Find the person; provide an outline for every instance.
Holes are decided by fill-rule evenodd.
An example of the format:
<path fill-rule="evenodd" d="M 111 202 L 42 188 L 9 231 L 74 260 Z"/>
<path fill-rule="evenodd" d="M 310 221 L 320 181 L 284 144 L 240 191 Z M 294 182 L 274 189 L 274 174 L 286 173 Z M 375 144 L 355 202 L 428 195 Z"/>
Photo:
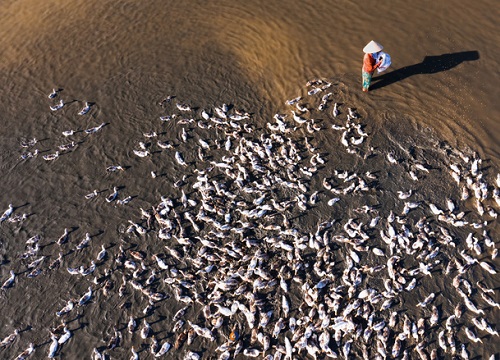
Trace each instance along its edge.
<path fill-rule="evenodd" d="M 368 92 L 371 82 L 372 77 L 375 70 L 382 64 L 382 60 L 377 62 L 378 54 L 383 48 L 383 46 L 372 40 L 362 49 L 365 54 L 363 59 L 362 74 L 362 84 L 364 92 Z"/>

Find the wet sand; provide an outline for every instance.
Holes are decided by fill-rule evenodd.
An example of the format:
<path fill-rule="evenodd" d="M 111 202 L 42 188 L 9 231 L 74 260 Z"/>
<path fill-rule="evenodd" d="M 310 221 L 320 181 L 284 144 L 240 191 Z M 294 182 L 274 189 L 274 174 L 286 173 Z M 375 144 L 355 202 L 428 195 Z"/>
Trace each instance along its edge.
<path fill-rule="evenodd" d="M 112 265 L 122 239 L 150 255 L 166 251 L 152 234 L 146 241 L 124 234 L 128 219 L 139 219 L 139 207 L 150 209 L 163 196 L 180 199 L 180 190 L 172 186 L 186 171 L 175 162 L 172 151 L 163 151 L 143 160 L 133 154 L 144 132 L 157 131 L 163 139 L 180 145 L 185 155 L 195 158 L 197 136 L 223 140 L 225 135 L 186 126 L 194 136 L 185 145 L 180 138 L 181 126 L 175 122 L 161 123 L 159 116 L 178 112 L 173 104 L 183 101 L 199 109 L 187 116 L 200 117 L 200 111 L 227 103 L 250 112 L 257 133 L 264 132 L 274 113 L 290 113 L 284 101 L 307 93 L 306 82 L 316 77 L 332 81 L 333 100 L 346 106 L 356 108 L 369 136 L 364 151 L 372 147 L 377 156 L 367 160 L 344 153 L 339 134 L 329 127 L 336 120 L 328 115 L 316 114 L 325 129 L 312 135 L 303 130 L 292 135 L 299 143 L 306 135 L 329 161 L 318 176 L 312 177 L 310 190 L 321 189 L 321 178 L 332 176 L 333 170 L 378 171 L 381 192 L 366 198 L 342 199 L 343 207 L 332 214 L 324 192 L 320 204 L 293 218 L 293 224 L 307 234 L 323 221 L 335 219 L 344 224 L 358 206 L 381 203 L 380 214 L 386 216 L 399 205 L 395 192 L 413 187 L 421 200 L 446 207 L 445 197 L 459 198 L 459 190 L 448 175 L 449 155 L 442 146 L 443 142 L 466 152 L 476 151 L 483 160 L 484 177 L 492 183 L 498 171 L 500 126 L 497 121 L 500 111 L 496 97 L 498 46 L 494 1 L 471 7 L 463 1 L 427 2 L 397 5 L 385 0 L 371 10 L 347 1 L 324 4 L 293 1 L 285 4 L 260 2 L 230 2 L 222 4 L 149 2 L 140 6 L 134 2 L 51 2 L 13 1 L 0 5 L 0 41 L 2 49 L 0 113 L 4 122 L 0 135 L 2 178 L 1 209 L 13 203 L 16 214 L 28 213 L 29 217 L 18 225 L 6 222 L 1 224 L 0 277 L 3 283 L 12 269 L 19 275 L 14 286 L 3 293 L 1 339 L 16 329 L 26 329 L 15 343 L 1 353 L 12 359 L 32 341 L 38 346 L 33 358 L 44 358 L 48 352 L 49 328 L 58 324 L 54 314 L 69 299 L 84 294 L 91 279 L 67 274 L 66 267 L 91 264 L 103 244 L 109 247 L 110 259 L 95 270 L 102 275 Z M 92 348 L 105 346 L 115 327 L 125 327 L 129 312 L 117 308 L 125 301 L 117 296 L 104 297 L 99 291 L 92 302 L 69 318 L 74 338 L 61 350 L 61 358 L 89 357 Z M 360 72 L 363 47 L 371 38 L 383 44 L 393 60 L 393 66 L 376 81 L 370 94 L 361 93 Z M 450 312 L 460 297 L 446 286 L 451 278 L 440 275 L 441 269 L 431 278 L 426 276 L 415 290 L 420 297 L 439 290 L 442 310 Z M 68 254 L 58 272 L 45 269 L 60 251 L 54 242 L 66 228 L 74 229 L 65 255 L 89 232 L 94 237 L 89 250 Z M 27 261 L 18 258 L 25 250 L 25 241 L 36 234 L 42 235 L 40 255 L 45 255 L 44 272 L 31 280 L 25 276 Z M 169 320 L 180 305 L 172 299 L 160 303 L 150 322 L 159 339 L 173 343 Z M 416 185 L 407 178 L 407 159 L 424 160 L 436 170 Z M 480 347 L 469 342 L 461 333 L 460 341 L 467 342 L 471 357 L 484 357 L 500 352 L 495 337 L 485 336 Z M 112 358 L 129 358 L 131 345 L 140 346 L 140 337 L 124 332 L 123 346 L 109 353 Z M 105 202 L 104 197 L 112 192 L 113 185 L 120 187 L 120 194 L 135 196 L 129 205 L 122 207 Z M 50 163 L 40 157 L 55 152 L 58 146 L 73 140 L 80 143 L 76 149 Z M 37 137 L 38 159 L 20 160 L 23 150 L 21 141 Z M 499 281 L 476 267 L 467 275 L 471 282 L 478 277 L 491 288 L 498 289 Z M 413 297 L 403 295 L 396 309 L 420 317 Z M 59 97 L 69 104 L 54 113 L 48 107 L 56 102 L 46 98 L 53 88 L 62 88 Z M 192 351 L 205 349 L 204 358 L 214 357 L 212 345 L 198 337 Z M 146 304 L 143 298 L 130 291 L 131 308 L 140 313 Z M 403 161 L 400 167 L 392 167 L 383 156 L 392 151 Z M 85 117 L 76 115 L 86 100 L 95 103 Z M 499 234 L 495 219 L 488 219 L 488 228 L 494 241 Z M 465 248 L 466 230 L 457 229 L 458 249 Z M 117 174 L 104 171 L 112 163 L 129 167 Z M 81 131 L 104 123 L 108 124 L 96 134 L 87 135 Z M 83 197 L 97 188 L 103 194 L 89 202 Z M 488 321 L 494 325 L 499 310 L 487 309 Z M 176 97 L 163 108 L 157 103 L 169 94 Z M 121 269 L 114 274 L 115 293 L 121 282 Z M 186 315 L 194 321 L 200 319 L 199 307 Z M 67 139 L 60 132 L 72 129 L 80 132 Z M 432 213 L 422 207 L 413 219 Z M 463 204 L 463 211 L 474 211 L 472 203 Z M 360 355 L 359 346 L 353 343 L 353 353 Z M 150 170 L 162 175 L 152 180 Z M 466 312 L 464 323 L 470 322 L 471 314 Z M 185 348 L 174 356 L 184 358 Z M 143 350 L 140 358 L 152 357 Z M 230 323 L 225 323 L 223 330 L 227 334 Z M 489 262 L 500 267 L 497 259 Z M 445 258 L 457 255 L 450 251 Z M 332 101 L 326 111 L 331 114 Z"/>

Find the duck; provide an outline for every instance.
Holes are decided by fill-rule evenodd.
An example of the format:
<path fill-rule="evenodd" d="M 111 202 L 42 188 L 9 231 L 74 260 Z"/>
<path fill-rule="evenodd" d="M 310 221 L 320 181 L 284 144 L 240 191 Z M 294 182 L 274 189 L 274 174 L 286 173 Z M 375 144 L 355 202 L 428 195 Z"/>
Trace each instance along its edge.
<path fill-rule="evenodd" d="M 84 108 L 81 109 L 78 113 L 78 115 L 84 115 L 88 113 L 90 109 L 90 104 L 89 102 L 85 102 L 85 104 Z"/>
<path fill-rule="evenodd" d="M 123 171 L 125 170 L 122 166 L 118 165 L 111 165 L 106 168 L 106 171 L 109 172 Z"/>
<path fill-rule="evenodd" d="M 125 205 L 129 203 L 132 200 L 132 196 L 127 196 L 127 197 L 121 200 L 119 200 L 116 202 L 120 205 Z"/>
<path fill-rule="evenodd" d="M 332 109 L 332 114 L 335 118 L 336 117 L 339 115 L 338 104 L 339 103 L 335 103 L 334 106 L 333 111 Z"/>
<path fill-rule="evenodd" d="M 77 144 L 73 141 L 72 142 L 67 144 L 63 144 L 58 146 L 59 150 L 63 151 L 67 151 L 72 149 L 76 147 Z"/>
<path fill-rule="evenodd" d="M 202 110 L 201 115 L 203 119 L 208 120 L 209 120 L 211 116 L 204 110 Z"/>
<path fill-rule="evenodd" d="M 63 100 L 62 99 L 55 105 L 50 106 L 50 110 L 55 111 L 59 110 L 60 109 L 65 105 Z"/>
<path fill-rule="evenodd" d="M 104 123 L 102 123 L 98 126 L 84 130 L 85 133 L 87 134 L 91 134 L 97 132 L 103 128 L 106 124 L 106 123 L 102 122 Z"/>
<path fill-rule="evenodd" d="M 67 304 L 60 310 L 56 312 L 56 316 L 58 316 L 59 317 L 68 313 L 72 310 L 73 310 L 74 306 L 74 302 L 73 300 L 69 300 Z"/>
<path fill-rule="evenodd" d="M 12 204 L 9 204 L 8 207 L 8 209 L 4 211 L 4 212 L 0 218 L 0 223 L 4 221 L 8 218 L 10 217 L 14 210 L 14 208 Z"/>
<path fill-rule="evenodd" d="M 56 354 L 59 347 L 59 343 L 58 340 L 56 336 L 52 334 L 51 337 L 52 342 L 50 346 L 49 351 L 48 358 L 53 358 L 57 355 Z"/>
<path fill-rule="evenodd" d="M 56 97 L 58 94 L 58 90 L 54 88 L 53 88 L 52 92 L 48 95 L 48 98 L 52 99 Z"/>
<path fill-rule="evenodd" d="M 34 343 L 30 343 L 28 347 L 20 354 L 16 357 L 16 360 L 24 360 L 28 358 L 34 351 L 35 348 Z"/>
<path fill-rule="evenodd" d="M 72 336 L 72 334 L 70 330 L 66 327 L 64 327 L 64 332 L 58 340 L 59 345 L 62 345 L 68 341 Z"/>
<path fill-rule="evenodd" d="M 118 194 L 118 187 L 114 187 L 113 189 L 113 193 L 109 195 L 106 197 L 106 201 L 109 203 L 114 201 L 117 198 Z"/>
<path fill-rule="evenodd" d="M 47 161 L 52 161 L 58 158 L 59 156 L 59 151 L 54 152 L 56 153 L 45 155 L 44 154 L 43 159 Z"/>
<path fill-rule="evenodd" d="M 15 329 L 13 333 L 4 338 L 0 343 L 0 348 L 5 348 L 7 347 L 14 342 L 17 337 L 19 333 L 19 330 Z"/>
<path fill-rule="evenodd" d="M 145 319 L 144 321 L 143 328 L 141 330 L 140 334 L 142 339 L 144 339 L 148 338 L 151 332 L 151 328 L 149 324 Z"/>
<path fill-rule="evenodd" d="M 302 99 L 302 96 L 298 96 L 298 97 L 288 100 L 284 103 L 287 105 L 293 105 Z"/>
<path fill-rule="evenodd" d="M 189 105 L 185 104 L 177 103 L 176 106 L 180 111 L 191 111 L 191 107 Z"/>
<path fill-rule="evenodd" d="M 15 275 L 14 271 L 10 270 L 9 273 L 10 273 L 10 277 L 3 283 L 2 288 L 2 289 L 6 289 L 12 286 L 14 283 L 16 275 Z"/>
<path fill-rule="evenodd" d="M 88 292 L 83 295 L 79 300 L 78 305 L 81 306 L 85 305 L 86 304 L 91 300 L 92 296 L 92 289 L 89 285 Z"/>
<path fill-rule="evenodd" d="M 400 199 L 404 200 L 409 198 L 412 194 L 412 190 L 410 190 L 406 192 L 401 191 L 397 191 L 398 197 Z"/>
<path fill-rule="evenodd" d="M 303 118 L 298 115 L 293 111 L 292 112 L 292 113 L 294 121 L 295 121 L 300 124 L 305 124 L 303 123 L 307 122 L 307 119 Z"/>
<path fill-rule="evenodd" d="M 160 357 L 164 355 L 169 351 L 172 346 L 169 342 L 164 342 L 166 343 L 163 343 L 159 351 L 154 354 L 155 357 Z"/>
<path fill-rule="evenodd" d="M 176 150 L 175 157 L 176 161 L 181 165 L 183 166 L 187 166 L 186 162 L 185 162 L 181 153 L 177 151 Z"/>
<path fill-rule="evenodd" d="M 150 154 L 151 153 L 147 150 L 133 150 L 133 153 L 138 156 L 143 158 L 149 156 Z"/>

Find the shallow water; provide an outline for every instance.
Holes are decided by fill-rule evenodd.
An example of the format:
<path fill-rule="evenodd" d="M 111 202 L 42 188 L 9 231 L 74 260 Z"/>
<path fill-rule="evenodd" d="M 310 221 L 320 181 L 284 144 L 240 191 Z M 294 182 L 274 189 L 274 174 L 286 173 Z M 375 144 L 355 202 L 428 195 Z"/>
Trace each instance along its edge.
<path fill-rule="evenodd" d="M 500 113 L 496 95 L 498 43 L 493 0 L 470 7 L 463 1 L 422 2 L 395 6 L 391 1 L 381 1 L 371 10 L 349 1 L 323 2 L 224 2 L 216 5 L 203 2 L 115 2 L 5 1 L 0 5 L 1 85 L 0 115 L 5 124 L 0 131 L 2 181 L 1 208 L 13 203 L 17 213 L 31 214 L 22 224 L 2 223 L 0 230 L 1 248 L 0 280 L 6 279 L 11 268 L 19 275 L 16 285 L 3 294 L 1 339 L 16 328 L 34 327 L 3 353 L 12 359 L 33 340 L 38 346 L 49 339 L 48 327 L 57 325 L 54 314 L 69 298 L 82 295 L 88 287 L 89 280 L 68 275 L 64 268 L 90 263 L 100 249 L 100 244 L 113 245 L 109 252 L 116 254 L 127 220 L 139 218 L 138 208 L 155 206 L 163 194 L 177 199 L 181 194 L 172 184 L 185 173 L 169 152 L 142 159 L 131 153 L 146 132 L 154 130 L 164 138 L 180 144 L 180 125 L 160 123 L 159 116 L 173 111 L 176 100 L 206 110 L 227 102 L 252 113 L 252 121 L 257 129 L 265 127 L 275 113 L 289 111 L 284 101 L 306 93 L 305 82 L 316 77 L 332 80 L 335 100 L 347 107 L 356 107 L 370 135 L 365 145 L 379 155 L 370 160 L 347 155 L 339 144 L 339 134 L 330 130 L 316 133 L 298 132 L 298 140 L 306 134 L 329 160 L 321 175 L 330 176 L 334 168 L 358 171 L 379 171 L 384 191 L 366 198 L 353 198 L 343 204 L 343 210 L 331 214 L 324 202 L 293 222 L 307 233 L 319 224 L 331 217 L 344 223 L 358 205 L 382 203 L 381 214 L 385 215 L 399 204 L 394 191 L 414 186 L 420 200 L 432 201 L 444 209 L 446 196 L 458 197 L 457 189 L 447 175 L 448 154 L 438 146 L 444 140 L 457 149 L 472 149 L 480 154 L 487 179 L 492 180 L 498 171 L 500 125 L 496 122 Z M 128 313 L 117 309 L 123 299 L 99 295 L 94 303 L 80 310 L 82 316 L 71 323 L 75 338 L 62 349 L 61 358 L 74 358 L 108 342 L 114 326 L 125 326 Z M 27 263 L 16 258 L 25 250 L 24 241 L 37 233 L 43 236 L 42 254 L 54 259 L 60 250 L 54 242 L 66 228 L 74 228 L 71 241 L 75 246 L 87 232 L 94 236 L 90 250 L 68 255 L 59 272 L 46 271 L 32 280 L 23 276 Z M 360 91 L 361 48 L 373 38 L 384 45 L 394 64 L 368 95 Z M 407 167 L 390 168 L 383 155 L 392 150 L 402 159 L 416 158 L 432 165 L 436 172 L 417 185 L 404 177 Z M 49 163 L 39 157 L 54 152 L 60 144 L 70 142 L 60 132 L 86 129 L 107 122 L 101 132 L 87 136 L 79 131 L 72 139 L 80 143 L 77 149 Z M 443 289 L 443 308 L 448 309 L 460 298 L 443 287 L 448 278 L 436 276 L 419 285 L 417 294 Z M 171 301 L 157 311 L 168 320 L 152 325 L 159 339 L 172 340 L 167 324 L 172 313 L 168 307 L 180 308 Z M 128 207 L 111 206 L 103 200 L 114 186 L 122 187 L 121 194 L 136 196 Z M 39 158 L 26 161 L 20 160 L 22 139 L 38 138 Z M 494 337 L 485 337 L 483 347 L 467 346 L 473 356 L 487 356 L 500 351 Z M 193 137 L 183 150 L 187 159 L 196 157 L 189 147 L 198 136 L 225 139 L 223 133 L 206 132 L 190 127 Z M 46 97 L 54 87 L 63 89 L 58 96 L 70 103 L 58 112 L 48 110 L 54 102 Z M 123 348 L 110 353 L 112 358 L 128 358 L 130 344 L 140 344 L 124 331 Z M 151 239 L 146 243 L 138 243 L 140 249 L 151 254 L 165 250 Z M 402 297 L 401 309 L 420 317 L 414 307 L 415 299 Z M 113 163 L 131 167 L 121 174 L 106 173 L 105 168 Z M 87 116 L 76 115 L 85 101 L 96 102 Z M 165 109 L 156 104 L 169 94 L 177 96 Z M 96 189 L 104 192 L 94 201 L 85 201 L 84 196 Z M 44 358 L 49 346 L 39 346 L 33 358 Z M 498 278 L 487 278 L 482 281 L 492 288 L 499 288 Z M 498 233 L 495 220 L 488 220 L 493 240 Z M 494 324 L 499 310 L 489 309 L 488 321 Z M 419 67 L 425 56 L 443 56 Z M 194 351 L 211 346 L 197 339 Z M 319 122 L 328 126 L 333 120 L 330 116 L 322 116 Z M 484 271 L 474 269 L 469 278 L 486 275 Z M 312 187 L 321 187 L 321 176 L 312 181 Z M 151 180 L 151 169 L 163 176 Z M 457 235 L 464 241 L 467 232 L 458 230 Z M 142 311 L 145 302 L 133 297 Z M 106 264 L 97 269 L 103 274 Z M 117 273 L 115 288 L 121 280 Z"/>

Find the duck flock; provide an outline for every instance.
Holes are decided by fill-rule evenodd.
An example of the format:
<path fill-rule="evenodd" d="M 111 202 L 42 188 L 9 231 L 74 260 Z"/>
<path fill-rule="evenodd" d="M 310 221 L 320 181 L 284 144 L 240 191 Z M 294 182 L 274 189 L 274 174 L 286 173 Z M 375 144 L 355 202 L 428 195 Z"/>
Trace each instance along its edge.
<path fill-rule="evenodd" d="M 119 245 L 110 247 L 111 239 L 60 228 L 61 238 L 48 240 L 42 233 L 28 237 L 24 253 L 8 255 L 11 261 L 0 268 L 3 297 L 7 298 L 14 287 L 28 287 L 32 280 L 59 271 L 86 290 L 81 293 L 56 293 L 58 301 L 50 304 L 53 320 L 50 331 L 33 322 L 29 331 L 1 326 L 0 352 L 16 359 L 65 357 L 65 349 L 77 341 L 82 328 L 75 329 L 69 320 L 78 315 L 88 322 L 112 322 L 113 332 L 96 339 L 79 358 L 106 359 L 142 358 L 223 359 L 243 358 L 292 359 L 362 358 L 367 359 L 428 359 L 467 358 L 480 352 L 481 345 L 498 341 L 495 327 L 499 317 L 498 290 L 493 287 L 498 246 L 493 234 L 500 202 L 500 175 L 484 165 L 478 154 L 444 145 L 444 159 L 416 159 L 409 154 L 370 146 L 370 126 L 354 107 L 340 101 L 335 84 L 321 79 L 309 81 L 303 95 L 287 101 L 273 118 L 263 120 L 233 105 L 222 104 L 201 110 L 170 95 L 155 105 L 163 112 L 153 125 L 138 132 L 136 145 L 128 160 L 150 168 L 147 177 L 135 180 L 148 190 L 169 176 L 160 174 L 150 159 L 155 157 L 168 169 L 175 169 L 171 190 L 147 206 L 118 186 L 103 196 L 97 189 L 80 199 L 129 209 L 131 218 L 113 238 L 120 237 Z M 66 161 L 58 155 L 78 151 L 77 131 L 67 129 L 62 133 L 69 141 L 41 157 L 36 139 L 22 142 L 21 161 Z M 432 201 L 421 190 L 435 172 L 450 180 L 452 192 Z M 29 218 L 10 203 L 0 219 L 2 227 L 21 226 Z M 116 317 L 99 317 L 87 310 L 107 301 L 117 303 Z M 404 187 L 394 191 L 388 184 L 386 173 L 395 167 L 402 174 Z M 101 171 L 112 173 L 117 182 L 130 169 L 124 164 L 106 164 Z M 436 280 L 449 285 L 448 292 L 430 292 L 424 284 Z M 105 138 L 107 122 L 83 131 L 88 136 L 98 132 Z M 64 112 L 68 106 L 61 99 L 50 106 L 52 112 Z M 349 168 L 338 168 L 338 157 L 355 160 Z M 90 116 L 94 104 L 87 102 L 77 115 Z M 87 263 L 75 263 L 75 254 L 86 254 Z M 325 140 L 337 153 L 326 153 L 321 147 Z M 53 101 L 63 93 L 55 89 L 48 97 Z M 34 331 L 46 337 L 43 341 L 32 340 Z"/>

